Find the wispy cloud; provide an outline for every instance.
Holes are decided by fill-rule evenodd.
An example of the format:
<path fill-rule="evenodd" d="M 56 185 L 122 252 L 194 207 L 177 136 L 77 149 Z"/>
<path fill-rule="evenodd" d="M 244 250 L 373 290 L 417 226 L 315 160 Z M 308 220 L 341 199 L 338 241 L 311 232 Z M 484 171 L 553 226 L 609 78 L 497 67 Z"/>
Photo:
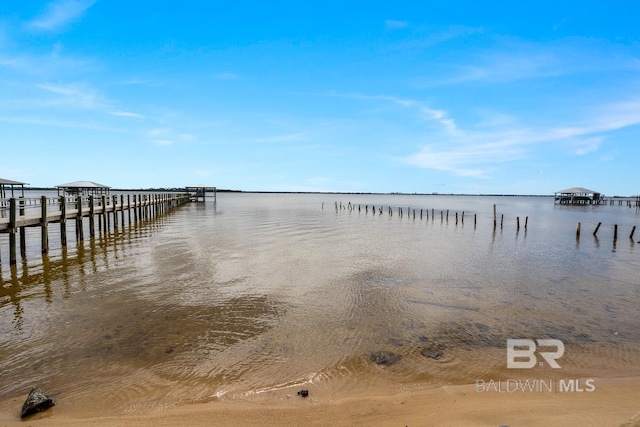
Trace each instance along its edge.
<path fill-rule="evenodd" d="M 155 128 L 149 130 L 145 132 L 146 137 L 150 140 L 153 144 L 161 146 L 168 146 L 176 144 L 176 142 L 181 143 L 188 143 L 196 141 L 198 139 L 195 136 L 189 133 L 184 133 L 177 132 L 173 129 L 169 128 Z"/>
<path fill-rule="evenodd" d="M 424 102 L 418 100 L 391 96 L 379 95 L 342 94 L 333 92 L 331 95 L 332 96 L 356 99 L 373 100 L 385 101 L 405 108 L 409 108 L 417 111 L 421 119 L 438 123 L 445 130 L 453 134 L 458 133 L 458 129 L 455 120 L 453 120 L 445 110 L 432 108 Z"/>
<path fill-rule="evenodd" d="M 124 111 L 114 111 L 108 113 L 115 116 L 137 119 L 144 119 L 147 117 L 146 116 L 136 113 Z"/>
<path fill-rule="evenodd" d="M 95 0 L 55 0 L 48 4 L 44 13 L 37 17 L 27 23 L 27 27 L 33 31 L 54 32 L 62 30 L 69 24 L 78 21 L 82 16 L 86 10 L 94 4 Z"/>
<path fill-rule="evenodd" d="M 58 99 L 48 103 L 50 104 L 67 105 L 75 107 L 94 109 L 104 107 L 105 103 L 94 89 L 82 83 L 64 84 L 56 84 L 46 83 L 38 85 L 39 88 L 54 94 L 59 95 Z"/>
<path fill-rule="evenodd" d="M 468 129 L 452 135 L 434 135 L 438 143 L 426 144 L 417 152 L 400 159 L 405 163 L 421 168 L 445 171 L 458 176 L 488 177 L 492 168 L 501 163 L 524 159 L 531 154 L 534 145 L 551 144 L 565 149 L 566 154 L 580 156 L 598 152 L 606 138 L 606 133 L 627 127 L 640 124 L 640 101 L 633 100 L 600 107 L 599 111 L 593 111 L 592 116 L 575 125 L 543 128 L 529 128 L 523 127 L 516 129 L 498 127 L 493 130 Z"/>

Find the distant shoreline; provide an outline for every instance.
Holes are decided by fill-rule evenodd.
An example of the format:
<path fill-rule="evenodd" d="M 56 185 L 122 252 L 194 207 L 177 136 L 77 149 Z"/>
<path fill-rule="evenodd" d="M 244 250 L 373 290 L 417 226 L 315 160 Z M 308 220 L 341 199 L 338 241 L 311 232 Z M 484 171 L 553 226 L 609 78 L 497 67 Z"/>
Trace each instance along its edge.
<path fill-rule="evenodd" d="M 272 191 L 221 189 L 219 187 L 215 192 L 222 193 L 236 193 L 259 194 L 334 194 L 357 195 L 388 195 L 392 196 L 396 195 L 401 196 L 476 196 L 509 197 L 553 197 L 553 195 L 545 194 L 481 194 L 459 193 L 413 193 L 391 192 L 387 193 L 383 192 L 368 192 L 314 191 Z M 159 188 L 113 188 L 109 190 L 112 192 L 126 191 L 145 192 L 179 192 L 185 189 L 181 187 L 173 187 L 169 188 L 161 187 Z M 54 187 L 25 187 L 25 190 L 34 191 L 57 191 L 58 189 Z M 207 190 L 207 192 L 213 192 L 213 190 Z"/>
<path fill-rule="evenodd" d="M 217 188 L 216 193 L 232 193 L 255 194 L 306 194 L 349 195 L 370 195 L 399 196 L 448 196 L 493 197 L 554 197 L 554 194 L 501 194 L 483 193 L 479 194 L 463 193 L 413 193 L 391 192 L 386 193 L 382 192 L 351 192 L 329 191 L 275 191 L 245 190 L 225 189 Z M 181 192 L 185 191 L 183 187 L 161 187 L 157 188 L 112 188 L 110 192 Z M 54 187 L 26 187 L 25 190 L 32 191 L 57 191 L 58 189 Z M 608 199 L 636 199 L 637 195 L 623 196 L 615 195 L 605 197 Z M 213 190 L 207 190 L 208 193 L 213 193 Z"/>

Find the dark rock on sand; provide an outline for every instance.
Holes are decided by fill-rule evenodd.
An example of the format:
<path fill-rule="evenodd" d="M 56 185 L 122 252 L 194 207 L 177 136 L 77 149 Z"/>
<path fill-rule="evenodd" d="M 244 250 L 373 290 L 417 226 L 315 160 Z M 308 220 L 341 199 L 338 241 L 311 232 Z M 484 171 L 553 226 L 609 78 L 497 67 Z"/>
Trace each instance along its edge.
<path fill-rule="evenodd" d="M 444 353 L 440 350 L 425 349 L 421 351 L 421 355 L 425 357 L 428 357 L 437 360 L 441 359 Z"/>
<path fill-rule="evenodd" d="M 301 389 L 303 390 L 298 391 L 297 395 L 303 397 L 301 398 L 305 398 L 308 397 L 309 393 L 309 391 L 305 389 Z"/>
<path fill-rule="evenodd" d="M 30 392 L 25 402 L 22 407 L 21 418 L 27 417 L 36 413 L 44 411 L 54 406 L 55 404 L 52 397 L 48 395 L 43 391 L 39 388 L 35 387 Z"/>
<path fill-rule="evenodd" d="M 371 354 L 370 359 L 378 365 L 391 366 L 399 362 L 403 357 L 399 354 L 385 351 L 382 351 Z"/>
<path fill-rule="evenodd" d="M 435 344 L 431 344 L 421 350 L 421 355 L 435 360 L 438 360 L 442 358 L 444 353 L 443 352 L 443 348 L 441 345 Z"/>

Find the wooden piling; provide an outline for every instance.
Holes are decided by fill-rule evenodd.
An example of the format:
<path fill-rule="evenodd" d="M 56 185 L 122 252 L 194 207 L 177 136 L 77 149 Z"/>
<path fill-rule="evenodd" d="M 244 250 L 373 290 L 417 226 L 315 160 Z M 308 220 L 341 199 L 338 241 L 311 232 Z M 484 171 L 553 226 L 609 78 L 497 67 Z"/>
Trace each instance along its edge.
<path fill-rule="evenodd" d="M 61 215 L 60 224 L 60 236 L 62 248 L 67 246 L 67 241 L 66 218 L 66 196 L 61 196 L 59 200 L 60 204 Z"/>
<path fill-rule="evenodd" d="M 634 234 L 636 229 L 636 226 L 634 225 L 631 231 L 629 238 L 632 239 L 633 239 Z"/>
<path fill-rule="evenodd" d="M 120 202 L 121 220 L 121 225 L 124 230 L 125 224 L 124 205 L 124 195 L 120 195 Z"/>
<path fill-rule="evenodd" d="M 113 208 L 112 210 L 114 226 L 114 231 L 117 231 L 118 229 L 118 224 L 117 205 L 117 196 L 113 194 L 112 199 Z"/>
<path fill-rule="evenodd" d="M 576 238 L 579 239 L 581 230 L 581 222 L 578 222 L 577 225 L 576 234 Z"/>
<path fill-rule="evenodd" d="M 493 212 L 494 226 L 494 230 L 496 229 L 497 225 L 497 217 L 496 204 L 493 204 Z"/>
<path fill-rule="evenodd" d="M 600 222 L 599 222 L 593 233 L 593 236 L 596 236 L 599 229 L 602 223 Z"/>
<path fill-rule="evenodd" d="M 76 223 L 76 228 L 77 240 L 80 241 L 84 241 L 84 236 L 82 208 L 82 197 L 78 195 L 76 201 L 77 208 Z"/>
<path fill-rule="evenodd" d="M 518 216 L 517 218 L 517 231 L 519 231 L 520 227 L 520 220 Z"/>
<path fill-rule="evenodd" d="M 106 197 L 107 196 L 103 195 L 101 196 L 102 210 L 103 228 L 103 232 L 106 236 L 109 230 L 108 218 L 106 201 Z"/>
<path fill-rule="evenodd" d="M 22 258 L 26 258 L 26 232 L 25 227 L 19 227 L 20 252 Z M 24 197 L 20 197 L 19 200 L 20 207 L 19 211 L 20 217 L 25 215 L 25 201 Z"/>
<path fill-rule="evenodd" d="M 17 212 L 16 199 L 12 197 L 10 200 L 10 208 L 9 231 L 9 239 L 10 265 L 16 265 L 17 263 L 16 231 L 17 225 Z"/>
<path fill-rule="evenodd" d="M 525 219 L 525 227 L 524 225 L 525 230 L 527 230 L 528 224 L 528 215 Z"/>
<path fill-rule="evenodd" d="M 88 199 L 89 207 L 89 234 L 90 238 L 94 238 L 95 236 L 95 220 L 94 216 L 95 212 L 94 201 L 93 195 L 90 195 Z"/>
<path fill-rule="evenodd" d="M 501 229 L 503 229 L 504 214 L 501 214 Z"/>
<path fill-rule="evenodd" d="M 458 212 L 456 212 L 455 215 L 455 222 L 457 226 L 458 223 Z"/>
<path fill-rule="evenodd" d="M 617 240 L 618 230 L 618 226 L 616 223 L 614 226 L 614 235 L 613 240 L 615 241 Z"/>
<path fill-rule="evenodd" d="M 40 225 L 41 229 L 41 250 L 42 254 L 47 254 L 49 251 L 48 230 L 47 211 L 47 201 L 46 196 L 41 196 L 41 221 Z"/>

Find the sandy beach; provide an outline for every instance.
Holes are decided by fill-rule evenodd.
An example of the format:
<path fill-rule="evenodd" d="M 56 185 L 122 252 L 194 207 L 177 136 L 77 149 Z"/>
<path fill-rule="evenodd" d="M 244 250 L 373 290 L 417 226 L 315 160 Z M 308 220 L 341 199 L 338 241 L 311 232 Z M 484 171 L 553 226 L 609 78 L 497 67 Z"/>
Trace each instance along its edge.
<path fill-rule="evenodd" d="M 640 426 L 640 378 L 596 379 L 596 388 L 592 393 L 478 392 L 474 384 L 442 387 L 434 389 L 385 396 L 319 401 L 311 395 L 305 399 L 292 395 L 289 400 L 276 402 L 222 402 L 218 401 L 180 406 L 139 414 L 105 417 L 96 417 L 77 408 L 69 408 L 63 402 L 46 412 L 22 421 L 18 418 L 21 400 L 15 399 L 2 405 L 5 410 L 0 414 L 0 425 L 45 426 L 173 426 L 179 425 L 200 426 L 218 425 L 233 426 L 271 426 L 300 425 L 329 426 L 551 426 Z"/>

